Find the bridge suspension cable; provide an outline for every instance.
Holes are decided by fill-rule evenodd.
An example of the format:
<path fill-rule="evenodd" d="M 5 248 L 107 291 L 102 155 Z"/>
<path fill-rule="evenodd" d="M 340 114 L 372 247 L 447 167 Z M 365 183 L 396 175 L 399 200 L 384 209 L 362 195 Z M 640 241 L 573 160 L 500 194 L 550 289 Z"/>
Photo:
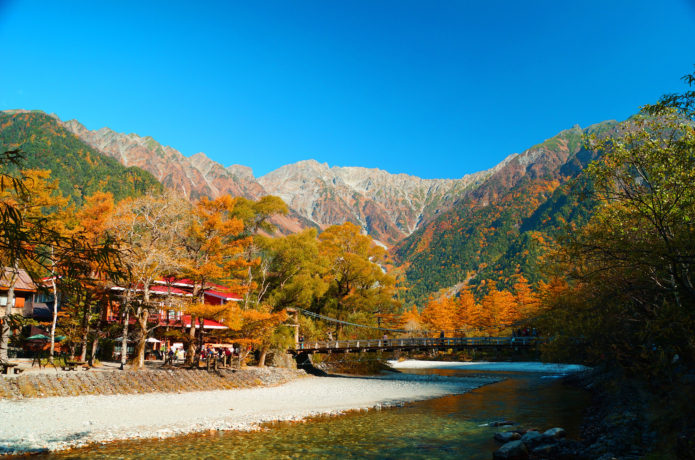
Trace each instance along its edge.
<path fill-rule="evenodd" d="M 414 331 L 412 331 L 397 329 L 385 328 L 377 326 L 364 325 L 336 319 L 306 310 L 299 308 L 296 309 L 302 313 L 302 314 L 319 319 L 336 323 L 357 327 L 373 329 L 383 331 L 403 333 L 409 333 Z"/>

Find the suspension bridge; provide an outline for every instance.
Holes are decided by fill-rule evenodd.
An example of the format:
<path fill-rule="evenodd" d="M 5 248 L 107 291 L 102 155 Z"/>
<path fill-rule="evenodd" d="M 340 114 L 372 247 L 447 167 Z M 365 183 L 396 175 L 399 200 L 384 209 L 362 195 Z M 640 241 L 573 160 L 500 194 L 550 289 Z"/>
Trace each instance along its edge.
<path fill-rule="evenodd" d="M 413 337 L 414 331 L 387 328 L 353 323 L 336 319 L 301 309 L 296 309 L 295 313 L 300 313 L 304 315 L 325 321 L 356 327 L 371 329 L 386 333 L 408 334 L 412 337 L 394 338 L 345 340 L 300 341 L 298 331 L 295 335 L 295 348 L 288 351 L 295 355 L 321 353 L 355 353 L 401 351 L 455 350 L 500 349 L 526 349 L 533 348 L 538 344 L 544 342 L 545 338 L 537 337 L 435 337 Z"/>

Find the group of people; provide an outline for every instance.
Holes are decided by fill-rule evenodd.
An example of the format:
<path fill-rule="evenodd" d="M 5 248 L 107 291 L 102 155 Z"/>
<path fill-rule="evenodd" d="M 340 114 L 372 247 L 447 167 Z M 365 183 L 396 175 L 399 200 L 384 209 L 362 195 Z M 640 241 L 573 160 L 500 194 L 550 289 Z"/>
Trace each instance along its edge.
<path fill-rule="evenodd" d="M 181 360 L 185 359 L 185 354 L 182 348 L 175 348 L 171 346 L 166 354 L 165 360 L 165 364 L 173 364 Z"/>
<path fill-rule="evenodd" d="M 230 362 L 232 357 L 238 356 L 239 350 L 237 347 L 213 347 L 210 345 L 205 345 L 200 351 L 200 357 L 201 361 L 207 361 L 214 359 L 225 363 L 226 364 Z M 177 348 L 171 345 L 166 353 L 165 364 L 173 365 L 179 361 L 185 360 L 186 354 L 183 348 Z"/>
<path fill-rule="evenodd" d="M 233 346 L 231 347 L 212 347 L 211 345 L 207 345 L 201 349 L 201 359 L 206 361 L 208 357 L 212 358 L 216 357 L 221 360 L 228 359 L 232 356 L 237 356 L 239 351 L 238 349 Z"/>
<path fill-rule="evenodd" d="M 532 328 L 524 327 L 526 328 L 521 328 L 513 331 L 513 337 L 537 337 L 538 335 L 536 328 Z"/>

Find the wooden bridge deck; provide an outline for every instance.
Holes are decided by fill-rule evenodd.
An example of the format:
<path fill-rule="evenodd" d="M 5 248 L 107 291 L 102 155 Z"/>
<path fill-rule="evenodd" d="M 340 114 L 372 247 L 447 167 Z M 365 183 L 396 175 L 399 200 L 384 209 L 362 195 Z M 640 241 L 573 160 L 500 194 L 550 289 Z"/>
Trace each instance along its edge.
<path fill-rule="evenodd" d="M 447 350 L 452 349 L 457 350 L 483 348 L 529 348 L 544 340 L 539 337 L 467 337 L 465 338 L 408 338 L 380 339 L 300 342 L 295 349 L 289 351 L 294 354 L 307 353 L 341 353 L 387 351 Z"/>

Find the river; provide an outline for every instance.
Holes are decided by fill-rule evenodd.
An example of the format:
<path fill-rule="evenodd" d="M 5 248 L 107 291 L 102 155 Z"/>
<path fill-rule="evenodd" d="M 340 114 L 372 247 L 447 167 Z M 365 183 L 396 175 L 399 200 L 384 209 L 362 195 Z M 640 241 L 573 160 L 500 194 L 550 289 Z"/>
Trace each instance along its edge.
<path fill-rule="evenodd" d="M 488 422 L 505 419 L 512 420 L 525 427 L 535 427 L 542 430 L 558 426 L 565 428 L 570 437 L 578 437 L 582 413 L 588 402 L 588 395 L 581 390 L 564 385 L 559 379 L 540 373 L 482 371 L 455 369 L 415 369 L 404 371 L 418 374 L 433 373 L 450 376 L 491 375 L 505 377 L 504 381 L 483 387 L 468 393 L 412 403 L 400 407 L 351 413 L 346 415 L 314 418 L 303 423 L 274 423 L 267 430 L 254 432 L 217 432 L 206 435 L 193 435 L 163 440 L 129 441 L 78 449 L 67 453 L 43 455 L 37 458 L 52 459 L 133 459 L 232 458 L 236 459 L 281 458 L 321 459 L 327 458 L 408 459 L 490 459 L 497 445 L 491 438 L 499 428 L 485 426 Z"/>

